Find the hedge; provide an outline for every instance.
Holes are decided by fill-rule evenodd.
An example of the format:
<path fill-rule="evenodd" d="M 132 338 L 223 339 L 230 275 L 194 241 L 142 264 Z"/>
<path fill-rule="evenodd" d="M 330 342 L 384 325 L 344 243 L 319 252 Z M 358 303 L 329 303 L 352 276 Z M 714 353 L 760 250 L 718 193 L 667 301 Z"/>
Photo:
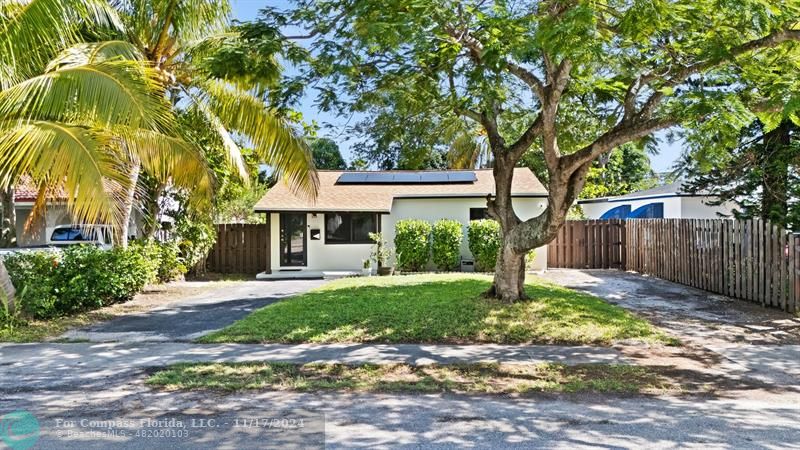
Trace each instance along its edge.
<path fill-rule="evenodd" d="M 441 271 L 452 271 L 458 268 L 460 264 L 460 249 L 463 236 L 462 226 L 459 221 L 450 219 L 440 219 L 433 225 L 431 237 L 432 245 L 432 260 L 435 266 Z"/>
<path fill-rule="evenodd" d="M 172 257 L 173 250 L 171 245 L 152 243 L 132 243 L 127 249 L 117 248 L 106 251 L 93 246 L 78 246 L 66 247 L 60 252 L 21 252 L 6 256 L 3 261 L 17 292 L 16 304 L 20 306 L 24 316 L 39 319 L 47 319 L 71 314 L 129 300 L 143 289 L 147 284 L 172 277 L 182 270 L 178 259 Z"/>
<path fill-rule="evenodd" d="M 395 236 L 394 241 L 398 270 L 415 272 L 424 270 L 428 262 L 430 254 L 430 237 L 432 229 L 431 224 L 427 221 L 416 219 L 405 219 L 397 222 L 395 226 Z"/>
<path fill-rule="evenodd" d="M 468 228 L 468 244 L 475 261 L 475 267 L 476 271 L 484 272 L 493 271 L 495 267 L 497 258 L 501 243 L 500 226 L 497 221 L 490 219 L 470 221 Z"/>

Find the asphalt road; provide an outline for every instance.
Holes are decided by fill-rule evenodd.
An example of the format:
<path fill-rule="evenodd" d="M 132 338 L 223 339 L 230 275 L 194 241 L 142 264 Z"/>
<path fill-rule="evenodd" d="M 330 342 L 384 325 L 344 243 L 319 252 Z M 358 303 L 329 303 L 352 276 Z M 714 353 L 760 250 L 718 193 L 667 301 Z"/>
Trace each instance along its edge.
<path fill-rule="evenodd" d="M 201 392 L 150 392 L 134 382 L 109 392 L 62 391 L 8 396 L 0 399 L 0 410 L 26 409 L 37 417 L 42 431 L 36 449 L 180 449 L 345 448 L 527 448 L 582 449 L 612 448 L 659 449 L 686 448 L 709 449 L 784 449 L 800 447 L 800 410 L 797 395 L 773 396 L 769 399 L 701 398 L 595 398 L 591 397 L 537 398 L 437 395 L 375 395 L 338 393 L 312 394 L 280 392 L 261 392 L 224 395 Z M 115 435 L 107 434 L 109 421 L 122 422 Z"/>

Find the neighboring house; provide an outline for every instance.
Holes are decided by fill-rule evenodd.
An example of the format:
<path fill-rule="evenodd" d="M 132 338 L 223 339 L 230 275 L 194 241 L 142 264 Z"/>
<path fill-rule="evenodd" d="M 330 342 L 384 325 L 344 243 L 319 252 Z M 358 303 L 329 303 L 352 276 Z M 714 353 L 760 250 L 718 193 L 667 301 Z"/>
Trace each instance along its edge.
<path fill-rule="evenodd" d="M 717 206 L 707 204 L 716 198 L 707 194 L 699 193 L 695 194 L 684 192 L 679 181 L 650 189 L 619 196 L 581 200 L 577 201 L 588 219 L 625 219 L 648 218 L 679 218 L 712 219 L 731 215 L 733 204 L 724 204 Z"/>
<path fill-rule="evenodd" d="M 462 258 L 472 260 L 467 244 L 466 229 L 469 221 L 486 217 L 486 197 L 494 193 L 494 181 L 492 169 L 456 171 L 319 171 L 320 186 L 316 201 L 293 193 L 282 182 L 271 189 L 256 205 L 255 212 L 268 213 L 270 244 L 268 270 L 259 277 L 266 278 L 317 276 L 326 272 L 360 272 L 363 260 L 369 258 L 372 246 L 368 233 L 381 232 L 388 243 L 393 246 L 396 222 L 403 219 L 422 219 L 432 222 L 443 218 L 459 220 L 464 226 L 464 237 L 461 247 Z M 547 191 L 531 171 L 525 168 L 516 168 L 514 174 L 512 192 L 514 209 L 521 219 L 528 219 L 540 214 L 546 207 Z M 547 248 L 538 248 L 531 269 L 542 270 L 546 268 Z"/>
<path fill-rule="evenodd" d="M 24 178 L 15 188 L 15 203 L 17 243 L 18 247 L 29 247 L 46 245 L 55 228 L 64 225 L 81 225 L 72 219 L 66 204 L 66 195 L 64 191 L 56 192 L 48 202 L 44 217 L 37 219 L 27 230 L 25 226 L 31 213 L 38 194 L 38 189 L 26 179 Z M 131 237 L 136 237 L 140 235 L 141 214 L 134 212 L 129 229 Z"/>

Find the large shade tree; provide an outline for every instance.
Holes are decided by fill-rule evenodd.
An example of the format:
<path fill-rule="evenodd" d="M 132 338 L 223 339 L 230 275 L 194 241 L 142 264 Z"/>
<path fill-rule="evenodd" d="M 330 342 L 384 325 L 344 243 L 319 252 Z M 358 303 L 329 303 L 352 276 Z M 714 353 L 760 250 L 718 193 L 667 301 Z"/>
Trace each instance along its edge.
<path fill-rule="evenodd" d="M 715 111 L 737 111 L 738 127 L 753 119 L 753 110 L 776 110 L 790 82 L 766 93 L 749 90 L 750 83 L 726 83 L 724 89 L 706 79 L 768 79 L 768 74 L 797 77 L 788 70 L 797 56 L 799 1 L 640 0 L 599 2 L 578 0 L 462 1 L 423 0 L 390 2 L 371 0 L 302 1 L 286 14 L 266 10 L 262 21 L 279 30 L 287 24 L 307 31 L 285 36 L 292 45 L 304 45 L 313 57 L 305 74 L 320 92 L 320 107 L 366 111 L 388 94 L 425 98 L 424 107 L 438 115 L 450 114 L 465 118 L 483 129 L 493 155 L 495 194 L 488 199 L 489 214 L 500 222 L 503 237 L 491 294 L 509 301 L 524 298 L 525 254 L 553 239 L 584 184 L 594 161 L 618 146 L 645 138 L 658 130 L 680 125 L 691 127 Z M 538 149 L 548 175 L 548 206 L 539 216 L 523 221 L 516 215 L 511 203 L 512 170 L 527 152 Z"/>

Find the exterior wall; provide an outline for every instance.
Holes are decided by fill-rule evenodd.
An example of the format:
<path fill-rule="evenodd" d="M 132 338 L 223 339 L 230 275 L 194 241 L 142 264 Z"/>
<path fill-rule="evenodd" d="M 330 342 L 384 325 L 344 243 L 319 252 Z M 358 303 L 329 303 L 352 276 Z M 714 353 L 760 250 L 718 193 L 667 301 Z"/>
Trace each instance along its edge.
<path fill-rule="evenodd" d="M 731 210 L 730 205 L 710 206 L 703 203 L 704 197 L 674 197 L 651 198 L 639 200 L 623 201 L 615 201 L 592 203 L 585 203 L 580 205 L 588 219 L 598 219 L 609 210 L 622 205 L 630 205 L 632 211 L 642 206 L 652 203 L 663 203 L 664 211 L 664 218 L 687 218 L 704 219 L 719 218 L 717 212 L 724 214 L 730 214 Z"/>
<path fill-rule="evenodd" d="M 721 218 L 719 214 L 730 217 L 734 206 L 730 202 L 717 206 L 711 206 L 703 203 L 704 197 L 683 197 L 681 209 L 682 213 L 682 218 L 707 219 L 716 219 Z"/>
<path fill-rule="evenodd" d="M 422 219 L 432 222 L 444 218 L 459 220 L 464 226 L 464 236 L 461 249 L 462 258 L 473 259 L 468 247 L 466 232 L 470 208 L 485 208 L 485 198 L 399 198 L 394 200 L 392 209 L 390 214 L 381 215 L 381 230 L 386 241 L 393 246 L 395 223 L 403 219 Z M 314 215 L 309 213 L 306 217 L 308 230 L 317 228 L 321 230 L 322 236 L 320 240 L 310 240 L 310 232 L 307 236 L 307 266 L 301 269 L 313 271 L 357 271 L 361 269 L 363 259 L 369 258 L 372 246 L 368 244 L 325 244 L 324 227 L 324 213 Z M 546 200 L 542 198 L 515 198 L 513 202 L 517 214 L 523 219 L 531 218 L 541 213 L 545 208 Z M 275 273 L 283 268 L 280 266 L 279 213 L 270 213 L 271 256 L 271 269 Z M 547 246 L 537 249 L 531 268 L 535 270 L 546 270 Z M 283 270 L 297 270 L 299 267 L 287 267 Z"/>
<path fill-rule="evenodd" d="M 292 270 L 303 269 L 315 271 L 360 271 L 362 267 L 362 260 L 370 257 L 371 249 L 371 244 L 338 244 L 326 245 L 324 233 L 324 213 L 313 214 L 309 213 L 306 217 L 308 233 L 306 237 L 307 249 L 307 267 L 290 267 L 282 268 Z M 270 235 L 271 239 L 270 258 L 271 270 L 276 272 L 282 269 L 280 265 L 280 213 L 270 213 Z M 310 240 L 310 229 L 319 229 L 322 234 L 320 240 Z"/>

